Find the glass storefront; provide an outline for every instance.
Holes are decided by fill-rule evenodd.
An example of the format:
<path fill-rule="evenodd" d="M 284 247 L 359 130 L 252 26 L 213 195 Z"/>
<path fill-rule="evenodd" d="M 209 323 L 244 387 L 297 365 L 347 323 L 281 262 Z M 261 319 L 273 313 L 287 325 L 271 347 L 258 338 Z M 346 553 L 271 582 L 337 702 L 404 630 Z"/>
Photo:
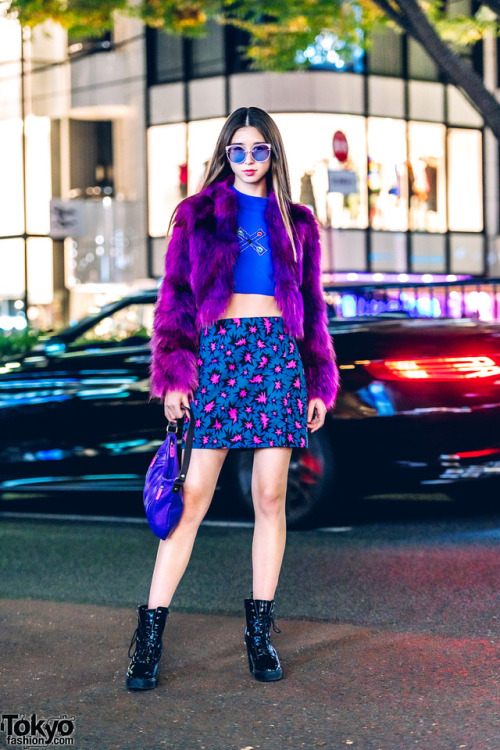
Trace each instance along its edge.
<path fill-rule="evenodd" d="M 140 216 L 137 202 L 113 199 L 108 196 L 101 200 L 75 200 L 70 203 L 78 211 L 81 230 L 73 232 L 73 236 L 65 239 L 65 276 L 67 288 L 73 289 L 83 285 L 101 284 L 108 285 L 132 284 L 135 279 L 134 260 L 140 250 L 142 239 L 140 228 Z"/>
<path fill-rule="evenodd" d="M 324 271 L 369 270 L 376 272 L 466 273 L 481 275 L 484 271 L 483 247 L 482 136 L 481 131 L 462 128 L 447 128 L 442 124 L 389 118 L 317 113 L 278 113 L 273 116 L 282 134 L 288 158 L 293 199 L 310 207 L 321 225 Z M 224 120 L 216 118 L 196 122 L 155 126 L 149 129 L 149 229 L 152 237 L 163 237 L 167 231 L 171 214 L 180 200 L 200 189 L 207 164 Z M 450 269 L 446 264 L 447 252 L 446 233 L 449 233 Z"/>
<path fill-rule="evenodd" d="M 32 115 L 27 117 L 25 122 L 26 134 L 26 213 L 27 225 L 26 230 L 28 234 L 48 234 L 50 225 L 51 172 L 50 149 L 50 119 L 43 117 L 36 117 Z M 2 173 L 7 179 L 0 181 L 0 204 L 2 208 L 0 215 L 0 236 L 19 235 L 24 233 L 23 160 L 23 124 L 21 119 L 0 120 L 0 162 L 2 166 Z"/>
<path fill-rule="evenodd" d="M 367 171 L 365 118 L 357 116 L 322 114 L 276 114 L 274 118 L 283 137 L 288 160 L 293 198 L 311 208 L 323 227 L 342 228 L 367 228 L 368 208 L 365 188 Z"/>
<path fill-rule="evenodd" d="M 407 157 L 406 124 L 403 120 L 370 117 L 368 121 L 367 139 L 368 143 L 368 175 L 367 184 L 369 199 L 369 212 L 370 226 L 376 230 L 404 231 L 408 230 Z"/>
<path fill-rule="evenodd" d="M 448 184 L 449 226 L 450 230 L 460 232 L 479 232 L 483 230 L 482 165 L 482 139 L 480 131 L 451 128 L 448 132 Z"/>
<path fill-rule="evenodd" d="M 187 128 L 184 123 L 153 127 L 148 130 L 148 184 L 149 206 L 149 232 L 152 237 L 158 237 L 166 234 L 171 215 L 179 202 L 188 195 L 187 186 L 187 142 L 186 138 Z"/>
<path fill-rule="evenodd" d="M 0 120 L 0 161 L 5 179 L 0 181 L 0 239 L 0 265 L 2 282 L 0 292 L 0 328 L 7 329 L 25 327 L 25 267 L 27 263 L 28 290 L 27 295 L 29 303 L 28 316 L 33 323 L 40 321 L 47 326 L 51 323 L 49 307 L 53 300 L 52 255 L 52 240 L 48 237 L 32 237 L 28 235 L 48 235 L 50 226 L 51 170 L 50 143 L 50 122 L 48 118 L 29 115 L 25 120 L 25 159 L 23 159 L 23 123 L 21 119 L 15 118 Z M 29 238 L 23 240 L 24 229 Z M 26 229 L 25 224 L 25 205 L 26 209 Z M 24 183 L 23 174 L 27 177 Z"/>
<path fill-rule="evenodd" d="M 3 167 L 0 188 L 0 330 L 24 329 L 27 315 L 31 321 L 48 326 L 52 323 L 50 308 L 54 298 L 53 284 L 52 241 L 48 235 L 50 230 L 51 168 L 51 123 L 48 117 L 36 116 L 30 111 L 31 81 L 27 76 L 24 81 L 21 74 L 22 44 L 22 31 L 16 21 L 0 17 L 0 163 Z M 21 107 L 23 94 L 25 98 L 25 113 Z M 26 300 L 30 306 L 25 310 Z M 28 289 L 24 288 L 28 279 Z"/>
<path fill-rule="evenodd" d="M 209 120 L 193 122 L 189 124 L 188 133 L 188 152 L 189 156 L 188 171 L 188 193 L 191 194 L 200 191 L 208 164 L 211 157 L 219 134 L 224 122 L 224 118 L 215 118 Z"/>
<path fill-rule="evenodd" d="M 0 16 L 0 120 L 6 120 L 21 117 L 21 31 L 16 22 Z"/>
<path fill-rule="evenodd" d="M 409 199 L 409 225 L 411 230 L 427 232 L 446 232 L 446 172 L 445 145 L 446 129 L 444 125 L 431 123 L 409 122 L 408 127 L 409 158 L 408 169 Z"/>
<path fill-rule="evenodd" d="M 24 329 L 26 324 L 23 303 L 25 274 L 25 263 L 24 240 L 17 238 L 10 239 L 0 239 L 0 330 Z"/>
<path fill-rule="evenodd" d="M 24 230 L 22 147 L 22 122 L 19 118 L 0 121 L 0 162 L 3 166 L 2 172 L 8 178 L 0 180 L 0 204 L 2 208 L 0 216 L 0 235 L 5 236 L 22 234 Z"/>

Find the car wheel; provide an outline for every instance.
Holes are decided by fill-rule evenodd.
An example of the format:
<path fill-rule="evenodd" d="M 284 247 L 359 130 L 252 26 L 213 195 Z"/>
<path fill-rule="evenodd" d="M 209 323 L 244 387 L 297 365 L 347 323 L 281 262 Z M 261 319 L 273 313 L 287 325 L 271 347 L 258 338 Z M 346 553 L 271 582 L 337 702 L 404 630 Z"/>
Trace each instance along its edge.
<path fill-rule="evenodd" d="M 287 528 L 310 528 L 320 520 L 325 512 L 327 499 L 333 496 L 333 485 L 336 472 L 333 452 L 328 438 L 322 434 L 309 434 L 309 445 L 306 449 L 293 448 L 289 471 L 286 504 Z M 242 451 L 237 454 L 235 466 L 236 482 L 243 505 L 249 515 L 253 512 L 251 489 L 251 479 L 253 463 L 253 451 Z"/>

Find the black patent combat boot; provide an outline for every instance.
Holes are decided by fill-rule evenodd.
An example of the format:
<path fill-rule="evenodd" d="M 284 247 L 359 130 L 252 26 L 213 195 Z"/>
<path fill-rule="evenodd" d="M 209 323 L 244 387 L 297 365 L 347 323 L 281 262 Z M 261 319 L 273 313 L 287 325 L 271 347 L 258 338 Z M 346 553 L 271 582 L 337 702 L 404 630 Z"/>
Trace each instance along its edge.
<path fill-rule="evenodd" d="M 126 684 L 128 689 L 135 690 L 147 690 L 155 688 L 158 683 L 159 666 L 162 652 L 162 637 L 169 611 L 167 607 L 159 607 L 155 609 L 148 609 L 146 604 L 138 607 L 138 625 L 131 642 L 128 654 L 131 661 L 127 671 Z M 130 653 L 135 643 L 135 649 L 133 654 Z"/>
<path fill-rule="evenodd" d="M 282 670 L 277 652 L 270 642 L 270 629 L 272 624 L 274 632 L 281 632 L 275 625 L 273 617 L 274 601 L 245 599 L 245 606 L 247 626 L 245 632 L 245 642 L 247 647 L 249 666 L 250 671 L 256 680 L 265 682 L 280 680 L 282 676 Z"/>

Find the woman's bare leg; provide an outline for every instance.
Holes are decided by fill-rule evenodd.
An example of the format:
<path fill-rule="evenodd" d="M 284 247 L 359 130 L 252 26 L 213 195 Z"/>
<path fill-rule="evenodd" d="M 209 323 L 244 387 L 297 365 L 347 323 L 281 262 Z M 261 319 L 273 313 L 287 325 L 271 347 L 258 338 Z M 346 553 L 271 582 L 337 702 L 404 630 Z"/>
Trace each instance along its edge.
<path fill-rule="evenodd" d="M 292 448 L 264 448 L 255 450 L 252 480 L 252 494 L 255 513 L 255 523 L 252 552 L 253 568 L 253 599 L 273 600 L 278 582 L 286 541 L 286 527 L 285 504 L 288 472 Z"/>
<path fill-rule="evenodd" d="M 152 580 L 148 605 L 150 609 L 169 606 L 174 593 L 187 567 L 198 529 L 211 503 L 220 471 L 227 453 L 225 449 L 193 449 L 184 489 L 184 509 L 178 526 L 166 540 L 160 541 Z"/>

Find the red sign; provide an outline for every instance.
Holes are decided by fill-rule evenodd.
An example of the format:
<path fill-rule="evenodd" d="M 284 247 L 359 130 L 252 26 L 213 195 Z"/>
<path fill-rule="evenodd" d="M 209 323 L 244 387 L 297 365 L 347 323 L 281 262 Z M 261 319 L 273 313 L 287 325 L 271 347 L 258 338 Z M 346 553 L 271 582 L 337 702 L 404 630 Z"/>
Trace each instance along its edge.
<path fill-rule="evenodd" d="M 334 133 L 333 140 L 333 151 L 334 155 L 338 160 L 340 162 L 346 162 L 348 155 L 348 144 L 347 139 L 344 133 L 339 130 Z"/>

